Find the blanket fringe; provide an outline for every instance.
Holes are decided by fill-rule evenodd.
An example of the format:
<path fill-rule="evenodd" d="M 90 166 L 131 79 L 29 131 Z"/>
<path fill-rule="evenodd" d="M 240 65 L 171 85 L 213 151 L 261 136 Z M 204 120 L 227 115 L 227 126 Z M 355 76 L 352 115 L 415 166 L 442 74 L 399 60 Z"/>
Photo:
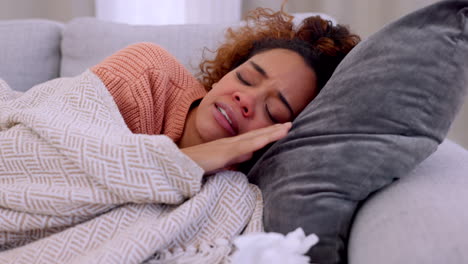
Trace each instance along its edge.
<path fill-rule="evenodd" d="M 144 262 L 146 264 L 229 264 L 231 263 L 229 255 L 230 255 L 233 247 L 226 239 L 218 239 L 213 243 L 202 242 L 198 247 L 190 246 L 186 248 L 178 247 L 156 252 L 154 256 Z"/>

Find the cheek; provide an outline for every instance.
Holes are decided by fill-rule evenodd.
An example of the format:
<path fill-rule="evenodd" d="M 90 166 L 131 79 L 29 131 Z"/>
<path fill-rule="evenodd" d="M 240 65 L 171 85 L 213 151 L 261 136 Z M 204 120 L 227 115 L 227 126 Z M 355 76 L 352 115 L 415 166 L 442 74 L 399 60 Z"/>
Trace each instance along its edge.
<path fill-rule="evenodd" d="M 294 108 L 297 113 L 298 114 L 299 114 L 310 104 L 315 97 L 315 96 L 312 92 L 310 93 L 304 93 L 304 96 L 295 100 L 295 104 L 294 104 L 296 108 Z"/>
<path fill-rule="evenodd" d="M 203 99 L 206 103 L 212 103 L 219 99 L 220 97 L 224 97 L 230 93 L 231 92 L 227 89 L 221 84 L 217 84 L 215 87 L 208 91 L 208 92 Z"/>
<path fill-rule="evenodd" d="M 307 106 L 310 101 L 307 101 L 303 103 L 299 105 L 299 106 L 296 111 L 297 111 L 297 112 L 296 116 L 300 114 Z"/>

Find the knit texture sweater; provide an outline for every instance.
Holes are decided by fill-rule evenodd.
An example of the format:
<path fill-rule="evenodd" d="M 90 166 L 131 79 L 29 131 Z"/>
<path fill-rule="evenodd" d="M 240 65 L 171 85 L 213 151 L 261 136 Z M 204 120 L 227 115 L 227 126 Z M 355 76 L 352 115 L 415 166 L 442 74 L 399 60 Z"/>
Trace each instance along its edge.
<path fill-rule="evenodd" d="M 202 98 L 206 94 L 206 90 L 200 82 L 170 54 L 162 48 L 152 43 L 137 43 L 129 46 L 108 57 L 102 62 L 92 67 L 91 71 L 99 77 L 113 97 L 128 127 L 133 133 L 142 134 L 165 134 L 175 142 L 179 141 L 182 135 L 186 118 L 191 105 L 195 101 Z"/>

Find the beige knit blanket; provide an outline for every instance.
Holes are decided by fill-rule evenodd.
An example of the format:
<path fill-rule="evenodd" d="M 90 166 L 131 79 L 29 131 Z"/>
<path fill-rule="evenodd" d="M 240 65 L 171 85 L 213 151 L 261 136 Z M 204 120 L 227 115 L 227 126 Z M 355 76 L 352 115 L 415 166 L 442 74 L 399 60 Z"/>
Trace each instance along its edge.
<path fill-rule="evenodd" d="M 260 191 L 248 182 L 242 173 L 228 171 L 205 177 L 201 168 L 181 152 L 168 137 L 132 134 L 126 126 L 111 96 L 99 79 L 89 71 L 73 78 L 59 78 L 34 87 L 25 93 L 13 92 L 5 82 L 0 80 L 0 263 L 228 263 L 232 239 L 242 232 L 261 231 L 262 200 Z"/>

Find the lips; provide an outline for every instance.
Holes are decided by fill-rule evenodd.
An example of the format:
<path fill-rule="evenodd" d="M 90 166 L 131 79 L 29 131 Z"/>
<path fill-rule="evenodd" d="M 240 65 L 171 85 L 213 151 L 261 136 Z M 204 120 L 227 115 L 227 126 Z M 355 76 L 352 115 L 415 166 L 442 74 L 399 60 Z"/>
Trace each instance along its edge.
<path fill-rule="evenodd" d="M 215 103 L 214 112 L 215 110 L 215 118 L 222 127 L 226 130 L 233 136 L 237 135 L 239 132 L 237 120 L 230 106 L 223 103 Z"/>

